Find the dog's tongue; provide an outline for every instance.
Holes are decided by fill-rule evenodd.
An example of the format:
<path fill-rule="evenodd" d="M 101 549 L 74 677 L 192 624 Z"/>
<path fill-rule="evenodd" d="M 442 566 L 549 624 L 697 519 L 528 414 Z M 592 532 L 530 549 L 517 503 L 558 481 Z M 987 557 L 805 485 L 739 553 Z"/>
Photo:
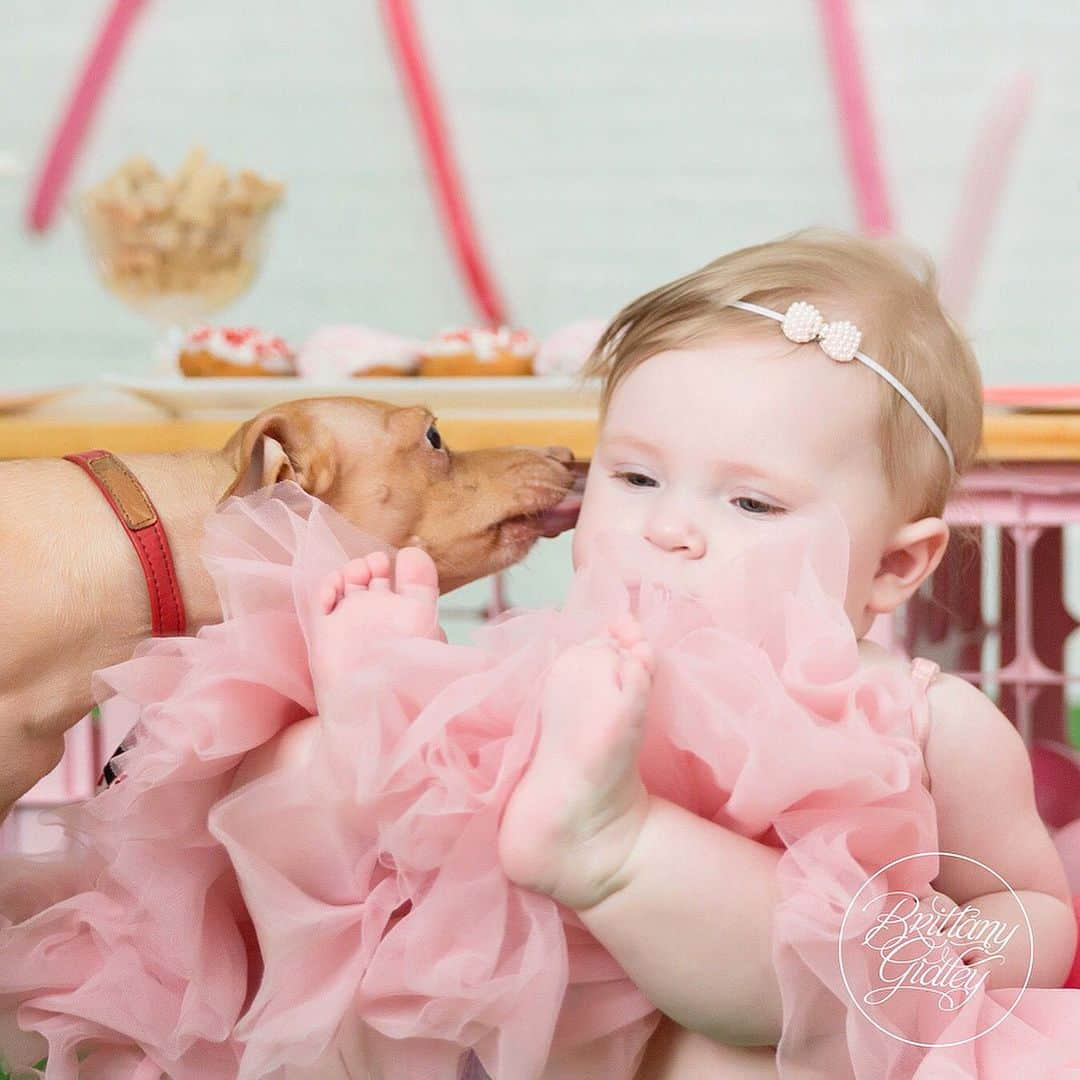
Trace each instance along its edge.
<path fill-rule="evenodd" d="M 549 538 L 553 538 L 576 525 L 582 502 L 582 494 L 571 490 L 556 505 L 541 513 L 538 517 L 538 527 L 542 536 Z"/>
<path fill-rule="evenodd" d="M 544 537 L 553 538 L 575 526 L 579 515 L 589 465 L 589 461 L 574 461 L 570 467 L 574 473 L 574 484 L 557 504 L 539 515 L 539 526 Z"/>

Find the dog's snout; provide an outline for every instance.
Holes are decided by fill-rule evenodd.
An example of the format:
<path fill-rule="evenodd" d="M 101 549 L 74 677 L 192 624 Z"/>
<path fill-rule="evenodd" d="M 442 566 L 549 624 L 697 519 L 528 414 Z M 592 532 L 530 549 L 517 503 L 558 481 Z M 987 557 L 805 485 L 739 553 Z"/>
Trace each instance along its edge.
<path fill-rule="evenodd" d="M 548 446 L 543 449 L 545 454 L 567 465 L 571 464 L 574 460 L 574 454 L 570 449 L 564 446 Z"/>

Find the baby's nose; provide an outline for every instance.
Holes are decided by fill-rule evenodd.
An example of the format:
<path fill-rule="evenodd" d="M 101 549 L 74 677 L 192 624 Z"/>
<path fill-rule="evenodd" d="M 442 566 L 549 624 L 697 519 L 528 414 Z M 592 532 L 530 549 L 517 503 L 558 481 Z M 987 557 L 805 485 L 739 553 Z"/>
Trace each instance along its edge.
<path fill-rule="evenodd" d="M 696 525 L 684 518 L 665 517 L 651 519 L 646 530 L 646 539 L 662 549 L 688 558 L 699 559 L 705 554 L 705 535 Z"/>

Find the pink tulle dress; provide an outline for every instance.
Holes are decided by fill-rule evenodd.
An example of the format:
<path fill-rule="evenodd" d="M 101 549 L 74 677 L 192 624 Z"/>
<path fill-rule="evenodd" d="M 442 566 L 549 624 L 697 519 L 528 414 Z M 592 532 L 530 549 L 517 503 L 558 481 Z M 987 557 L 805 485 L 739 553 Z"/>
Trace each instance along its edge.
<path fill-rule="evenodd" d="M 728 563 L 706 596 L 691 597 L 627 572 L 639 554 L 630 538 L 604 533 L 560 609 L 513 610 L 476 631 L 467 645 L 381 634 L 355 641 L 331 692 L 312 683 L 309 648 L 316 625 L 312 597 L 329 570 L 383 545 L 289 482 L 226 504 L 209 519 L 203 555 L 221 596 L 224 620 L 193 637 L 145 641 L 130 660 L 95 674 L 95 695 L 111 730 L 134 729 L 130 747 L 116 761 L 121 778 L 87 802 L 53 812 L 75 843 L 61 856 L 4 857 L 0 867 L 0 1062 L 17 1078 L 43 1075 L 31 1066 L 47 1055 L 47 1080 L 383 1078 L 454 1080 L 466 1070 L 504 1080 L 632 1077 L 660 1015 L 571 910 L 510 883 L 497 864 L 499 814 L 528 763 L 538 732 L 540 687 L 555 656 L 632 609 L 656 653 L 640 767 L 648 789 L 732 830 L 782 849 L 773 953 L 786 1017 L 776 1063 L 781 1077 L 932 1078 L 1080 1075 L 1080 991 L 1029 989 L 1006 1015 L 1016 992 L 979 990 L 952 1012 L 916 994 L 865 1009 L 877 970 L 861 942 L 890 889 L 924 895 L 937 871 L 931 860 L 903 857 L 937 850 L 935 815 L 911 721 L 921 688 L 901 667 L 863 665 L 839 598 L 846 582 L 846 539 L 833 521 L 811 521 Z M 244 755 L 317 714 L 306 762 L 233 786 Z M 868 904 L 850 904 L 874 873 Z M 1000 1017 L 1002 1022 L 976 1040 L 962 1040 Z"/>

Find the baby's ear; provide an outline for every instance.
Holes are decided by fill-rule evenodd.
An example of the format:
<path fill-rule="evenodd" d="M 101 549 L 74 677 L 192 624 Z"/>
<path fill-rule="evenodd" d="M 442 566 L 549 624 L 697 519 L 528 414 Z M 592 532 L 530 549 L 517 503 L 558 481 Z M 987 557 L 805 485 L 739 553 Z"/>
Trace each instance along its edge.
<path fill-rule="evenodd" d="M 868 607 L 875 613 L 887 613 L 893 611 L 909 599 L 938 566 L 945 553 L 949 538 L 949 527 L 941 518 L 927 517 L 901 526 L 893 535 L 882 555 L 871 588 Z"/>
<path fill-rule="evenodd" d="M 236 431 L 230 438 L 223 451 L 235 467 L 235 478 L 219 502 L 232 495 L 242 496 L 284 480 L 292 480 L 315 498 L 322 497 L 331 487 L 337 472 L 335 444 L 328 431 L 301 402 L 293 402 L 274 407 L 259 414 Z"/>

